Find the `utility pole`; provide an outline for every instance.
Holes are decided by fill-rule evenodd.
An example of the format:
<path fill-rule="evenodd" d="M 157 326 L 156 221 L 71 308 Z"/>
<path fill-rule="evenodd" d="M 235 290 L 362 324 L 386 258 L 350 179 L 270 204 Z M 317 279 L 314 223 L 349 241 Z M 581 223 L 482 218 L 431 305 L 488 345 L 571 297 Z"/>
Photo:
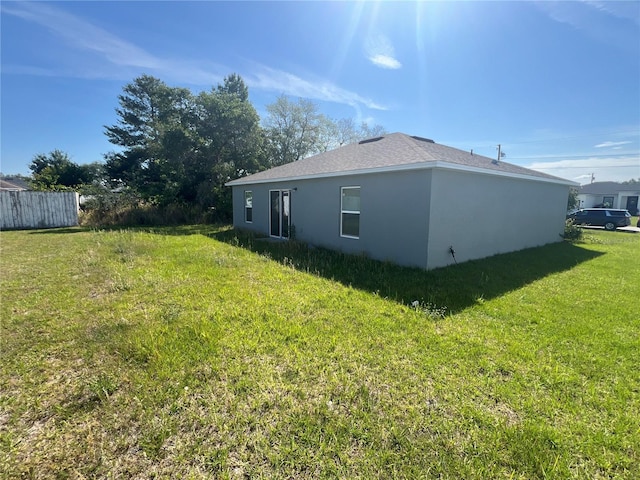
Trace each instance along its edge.
<path fill-rule="evenodd" d="M 501 146 L 499 143 L 497 147 L 498 151 L 497 158 L 497 162 L 499 162 L 501 158 Z"/>

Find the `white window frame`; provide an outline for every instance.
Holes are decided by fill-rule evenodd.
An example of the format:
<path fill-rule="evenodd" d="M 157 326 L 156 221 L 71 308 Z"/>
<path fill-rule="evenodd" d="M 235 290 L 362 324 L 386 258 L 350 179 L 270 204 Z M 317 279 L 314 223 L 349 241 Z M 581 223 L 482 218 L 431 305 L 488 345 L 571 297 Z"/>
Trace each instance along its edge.
<path fill-rule="evenodd" d="M 342 202 L 343 202 L 343 194 L 345 189 L 357 189 L 360 193 L 361 187 L 358 185 L 349 186 L 341 187 L 340 192 L 340 236 L 344 238 L 357 239 L 361 236 L 345 235 L 343 232 L 343 214 L 358 214 L 358 232 L 360 232 L 360 221 L 361 209 L 356 211 L 354 210 L 344 210 Z"/>
<path fill-rule="evenodd" d="M 253 223 L 252 219 L 253 217 L 253 197 L 252 190 L 245 190 L 244 193 L 244 219 L 245 223 Z M 251 207 L 247 206 L 247 198 L 248 194 L 251 195 Z M 251 220 L 247 220 L 247 213 L 249 208 L 251 209 Z"/>

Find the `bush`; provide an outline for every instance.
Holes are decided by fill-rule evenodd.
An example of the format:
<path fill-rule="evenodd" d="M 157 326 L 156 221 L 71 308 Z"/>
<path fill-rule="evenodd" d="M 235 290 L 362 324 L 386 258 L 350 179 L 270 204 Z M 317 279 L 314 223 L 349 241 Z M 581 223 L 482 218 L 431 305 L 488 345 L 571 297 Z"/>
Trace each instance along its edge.
<path fill-rule="evenodd" d="M 104 191 L 88 195 L 83 203 L 80 221 L 82 225 L 97 227 L 116 226 L 157 226 L 191 224 L 207 224 L 222 220 L 214 209 L 192 204 L 181 203 L 161 206 L 142 201 L 137 195 L 127 191 L 117 192 Z"/>
<path fill-rule="evenodd" d="M 573 219 L 567 219 L 565 223 L 564 233 L 562 235 L 565 240 L 572 241 L 578 241 L 582 239 L 583 234 L 583 230 L 577 225 L 575 223 Z"/>
<path fill-rule="evenodd" d="M 134 194 L 127 190 L 115 192 L 101 186 L 94 185 L 81 191 L 81 209 L 80 222 L 82 225 L 95 226 L 100 226 L 119 225 L 123 218 L 127 216 L 129 212 L 140 206 L 140 199 Z"/>

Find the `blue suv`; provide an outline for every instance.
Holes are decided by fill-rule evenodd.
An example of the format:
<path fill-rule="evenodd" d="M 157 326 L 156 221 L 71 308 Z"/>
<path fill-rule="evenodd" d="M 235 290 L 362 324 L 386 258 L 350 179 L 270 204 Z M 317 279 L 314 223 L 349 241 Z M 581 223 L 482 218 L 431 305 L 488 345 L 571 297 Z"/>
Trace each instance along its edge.
<path fill-rule="evenodd" d="M 585 209 L 581 209 L 568 215 L 568 218 L 573 219 L 575 224 L 582 224 L 596 226 L 602 226 L 607 230 L 612 231 L 619 227 L 629 226 L 631 223 L 631 215 L 627 210 L 621 209 L 599 208 L 589 208 Z"/>

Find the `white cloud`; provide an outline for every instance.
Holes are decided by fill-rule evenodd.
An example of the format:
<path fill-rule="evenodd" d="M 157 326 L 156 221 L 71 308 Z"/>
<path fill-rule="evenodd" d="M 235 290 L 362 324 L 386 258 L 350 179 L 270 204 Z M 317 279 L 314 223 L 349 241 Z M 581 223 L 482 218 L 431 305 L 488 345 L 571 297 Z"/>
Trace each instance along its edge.
<path fill-rule="evenodd" d="M 52 77 L 61 76 L 59 71 L 54 70 L 56 69 L 51 69 L 40 67 L 18 65 L 2 64 L 2 72 L 6 74 L 23 75 L 38 76 L 45 77 L 49 76 Z"/>
<path fill-rule="evenodd" d="M 40 25 L 56 36 L 63 39 L 71 48 L 91 55 L 87 58 L 68 60 L 66 66 L 60 65 L 54 68 L 46 68 L 22 65 L 3 65 L 4 72 L 48 76 L 70 76 L 80 78 L 117 78 L 126 80 L 143 73 L 161 76 L 163 80 L 167 80 L 194 85 L 210 85 L 221 82 L 228 73 L 239 69 L 196 59 L 174 59 L 157 56 L 77 16 L 43 3 L 4 3 L 1 7 L 3 14 L 9 14 Z M 255 63 L 253 69 L 247 72 L 239 72 L 250 87 L 273 92 L 348 105 L 354 107 L 359 117 L 361 105 L 370 109 L 385 110 L 383 106 L 370 99 L 321 79 L 308 80 L 290 73 Z"/>
<path fill-rule="evenodd" d="M 367 58 L 376 66 L 387 69 L 398 69 L 402 67 L 402 65 L 395 57 L 395 51 L 389 39 L 383 35 L 380 35 L 368 38 L 365 44 L 365 50 Z"/>
<path fill-rule="evenodd" d="M 120 39 L 106 31 L 71 14 L 42 3 L 31 3 L 25 2 L 1 6 L 3 13 L 13 15 L 28 21 L 39 24 L 67 42 L 76 49 L 87 50 L 100 54 L 113 64 L 124 66 L 133 66 L 152 69 L 160 68 L 163 62 L 158 58 L 130 43 Z"/>
<path fill-rule="evenodd" d="M 594 146 L 596 148 L 618 147 L 622 145 L 630 144 L 633 142 L 629 141 L 622 141 L 614 142 L 610 141 L 606 141 L 601 143 Z"/>
<path fill-rule="evenodd" d="M 395 58 L 385 55 L 375 55 L 368 58 L 373 64 L 382 68 L 391 69 L 400 69 L 401 65 Z"/>
<path fill-rule="evenodd" d="M 582 174 L 584 175 L 579 175 L 575 177 L 571 178 L 574 180 L 589 179 L 589 181 L 592 177 L 592 175 L 590 174 Z"/>
<path fill-rule="evenodd" d="M 640 25 L 640 10 L 636 2 L 630 1 L 619 1 L 615 2 L 611 1 L 582 0 L 588 5 L 596 9 L 618 18 L 631 21 L 639 25 Z"/>
<path fill-rule="evenodd" d="M 640 156 L 636 155 L 617 155 L 606 157 L 587 157 L 579 159 L 572 159 L 546 162 L 542 161 L 533 163 L 525 167 L 535 170 L 563 178 L 578 180 L 583 179 L 590 179 L 593 173 L 597 181 L 624 181 L 640 177 Z"/>
<path fill-rule="evenodd" d="M 627 51 L 637 54 L 638 48 L 637 36 L 640 23 L 640 12 L 635 1 L 623 2 L 577 1 L 535 1 L 534 5 L 554 21 L 568 25 L 578 31 L 595 39 L 600 42 L 610 44 Z"/>
<path fill-rule="evenodd" d="M 294 74 L 262 65 L 257 65 L 256 71 L 246 76 L 245 80 L 250 87 L 276 92 L 284 93 L 288 95 L 349 105 L 358 108 L 362 105 L 372 109 L 381 110 L 386 110 L 386 107 L 356 93 L 344 89 L 331 83 L 320 80 L 311 81 L 300 77 Z"/>
<path fill-rule="evenodd" d="M 146 50 L 76 16 L 44 3 L 25 3 L 2 4 L 2 13 L 15 16 L 43 27 L 56 37 L 63 40 L 69 48 L 58 50 L 56 66 L 47 68 L 27 65 L 5 65 L 5 71 L 32 75 L 88 78 L 129 79 L 143 72 L 162 76 L 171 80 L 194 84 L 211 84 L 222 80 L 223 76 L 213 70 L 208 70 L 193 62 L 164 58 L 154 55 Z"/>

